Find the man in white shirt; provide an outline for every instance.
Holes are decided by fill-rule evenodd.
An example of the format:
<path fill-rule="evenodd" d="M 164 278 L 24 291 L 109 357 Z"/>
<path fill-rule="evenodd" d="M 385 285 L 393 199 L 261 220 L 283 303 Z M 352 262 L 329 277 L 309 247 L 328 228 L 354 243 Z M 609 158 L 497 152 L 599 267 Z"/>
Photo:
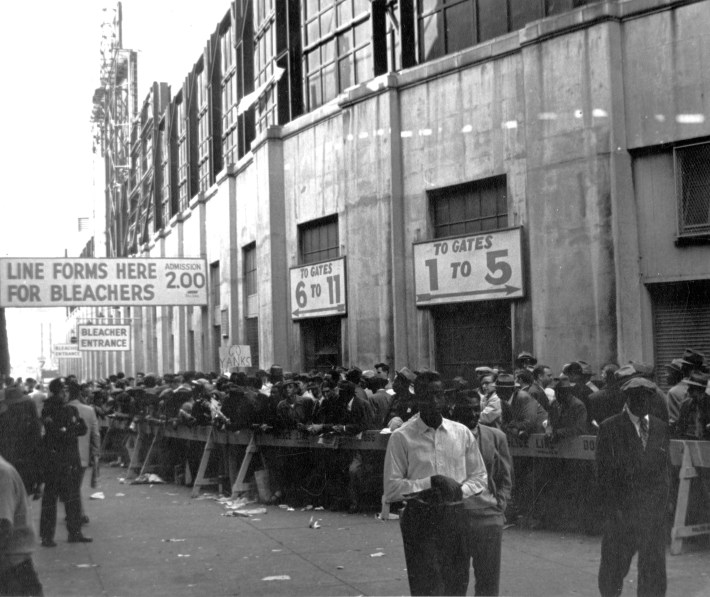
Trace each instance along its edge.
<path fill-rule="evenodd" d="M 389 502 L 407 500 L 401 521 L 401 529 L 411 595 L 465 595 L 467 590 L 469 561 L 466 542 L 466 517 L 462 501 L 487 489 L 487 474 L 477 441 L 469 429 L 463 425 L 443 418 L 441 413 L 445 405 L 444 391 L 439 374 L 433 371 L 426 371 L 418 375 L 413 387 L 420 412 L 393 432 L 388 444 L 384 467 L 384 485 L 385 499 Z"/>

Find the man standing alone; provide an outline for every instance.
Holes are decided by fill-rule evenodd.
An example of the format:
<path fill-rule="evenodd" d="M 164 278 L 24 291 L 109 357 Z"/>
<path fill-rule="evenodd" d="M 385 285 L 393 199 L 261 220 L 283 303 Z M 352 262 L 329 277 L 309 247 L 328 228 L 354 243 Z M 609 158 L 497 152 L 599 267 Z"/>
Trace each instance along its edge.
<path fill-rule="evenodd" d="M 387 447 L 384 468 L 384 485 L 385 499 L 390 502 L 406 500 L 407 504 L 400 521 L 411 595 L 466 595 L 469 563 L 463 500 L 482 493 L 487 487 L 486 471 L 477 442 L 470 430 L 463 425 L 443 418 L 441 412 L 445 406 L 444 392 L 439 374 L 433 371 L 425 371 L 418 376 L 414 384 L 415 396 L 420 410 L 407 423 L 393 432 Z"/>
<path fill-rule="evenodd" d="M 601 424 L 596 447 L 598 478 L 602 507 L 607 517 L 601 548 L 601 561 L 598 580 L 601 596 L 618 597 L 622 592 L 624 578 L 628 572 L 633 555 L 638 551 L 638 596 L 665 596 L 667 583 L 665 553 L 665 515 L 670 485 L 669 470 L 669 435 L 666 423 L 649 414 L 649 393 L 654 392 L 643 379 L 632 379 L 622 387 L 627 400 L 622 412 L 608 419 Z"/>

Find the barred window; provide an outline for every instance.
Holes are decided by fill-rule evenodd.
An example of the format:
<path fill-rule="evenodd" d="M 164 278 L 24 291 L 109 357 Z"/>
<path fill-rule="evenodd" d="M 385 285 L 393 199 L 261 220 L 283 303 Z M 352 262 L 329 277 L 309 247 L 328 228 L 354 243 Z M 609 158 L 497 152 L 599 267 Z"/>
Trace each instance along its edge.
<path fill-rule="evenodd" d="M 680 236 L 689 236 L 710 235 L 710 143 L 702 143 L 677 147 L 674 149 L 676 188 L 678 207 L 678 232 Z"/>
<path fill-rule="evenodd" d="M 370 2 L 366 0 L 310 0 L 304 4 L 303 24 L 305 83 L 308 109 L 313 109 L 331 100 L 346 88 L 372 78 L 374 74 L 372 56 L 372 34 L 370 20 Z"/>
<path fill-rule="evenodd" d="M 433 226 L 435 238 L 502 229 L 508 226 L 506 178 L 504 175 L 429 192 Z"/>
<path fill-rule="evenodd" d="M 256 16 L 257 30 L 255 34 L 255 45 L 256 71 L 255 83 L 257 88 L 271 80 L 275 72 L 277 47 L 274 0 L 260 0 L 256 5 Z M 260 98 L 258 116 L 256 125 L 258 130 L 262 131 L 272 125 L 278 124 L 277 103 L 277 85 L 271 85 Z"/>
<path fill-rule="evenodd" d="M 256 317 L 258 314 L 258 286 L 256 256 L 256 244 L 253 243 L 243 249 L 244 292 L 245 304 L 245 313 L 247 318 Z"/>
<path fill-rule="evenodd" d="M 337 215 L 301 225 L 299 229 L 300 263 L 303 264 L 313 263 L 339 257 L 339 236 Z"/>

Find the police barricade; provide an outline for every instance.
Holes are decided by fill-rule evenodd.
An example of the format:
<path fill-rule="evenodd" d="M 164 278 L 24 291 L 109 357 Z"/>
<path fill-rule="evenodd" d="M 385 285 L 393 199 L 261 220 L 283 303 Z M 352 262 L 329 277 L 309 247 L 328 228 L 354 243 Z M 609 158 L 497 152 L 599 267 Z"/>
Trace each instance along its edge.
<path fill-rule="evenodd" d="M 385 451 L 390 433 L 383 434 L 376 430 L 365 431 L 358 437 L 340 436 L 334 441 L 296 431 L 277 433 L 265 433 L 242 430 L 234 432 L 219 431 L 211 427 L 175 427 L 152 424 L 150 431 L 146 425 L 141 426 L 141 433 L 162 433 L 162 437 L 168 437 L 205 443 L 205 448 L 193 489 L 194 498 L 202 485 L 215 484 L 214 480 L 203 478 L 211 452 L 215 446 L 236 445 L 247 446 L 234 486 L 238 491 L 245 488 L 244 482 L 250 463 L 261 447 L 358 450 Z M 710 533 L 710 522 L 686 526 L 691 479 L 710 474 L 710 441 L 671 440 L 670 456 L 672 465 L 679 468 L 679 484 L 673 526 L 671 532 L 671 554 L 676 555 L 682 553 L 683 539 Z M 553 444 L 545 434 L 533 434 L 526 443 L 508 437 L 511 455 L 516 457 L 555 458 L 594 461 L 597 436 L 592 435 L 566 439 Z M 383 515 L 388 514 L 388 510 L 383 500 Z"/>

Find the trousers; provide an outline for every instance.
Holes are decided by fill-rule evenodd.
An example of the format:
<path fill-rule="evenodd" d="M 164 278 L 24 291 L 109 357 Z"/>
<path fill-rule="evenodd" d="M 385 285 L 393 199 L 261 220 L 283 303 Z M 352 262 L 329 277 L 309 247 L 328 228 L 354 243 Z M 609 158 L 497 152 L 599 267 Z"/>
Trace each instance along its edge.
<path fill-rule="evenodd" d="M 469 558 L 467 546 L 466 515 L 462 506 L 428 506 L 415 501 L 409 501 L 403 513 L 400 523 L 411 595 L 465 595 L 468 587 L 469 565 Z"/>
<path fill-rule="evenodd" d="M 474 516 L 468 513 L 467 517 L 468 539 L 468 547 L 474 572 L 476 596 L 497 596 L 499 592 L 503 527 L 503 516 Z"/>
<path fill-rule="evenodd" d="M 66 525 L 69 536 L 81 534 L 81 515 L 80 485 L 82 473 L 80 465 L 65 469 L 62 473 L 53 474 L 46 479 L 44 491 L 42 499 L 40 521 L 40 538 L 45 539 L 54 539 L 57 517 L 57 502 L 60 498 L 64 503 L 66 515 Z"/>
<path fill-rule="evenodd" d="M 33 564 L 32 557 L 28 558 L 16 566 L 0 572 L 0 595 L 5 596 L 35 596 L 42 597 L 43 593 L 43 588 Z"/>
<path fill-rule="evenodd" d="M 602 597 L 618 597 L 622 592 L 624 579 L 630 568 L 632 558 L 638 552 L 638 572 L 637 595 L 641 597 L 661 597 L 665 595 L 667 586 L 665 547 L 665 525 L 662 517 L 643 521 L 634 516 L 622 517 L 616 516 L 609 519 L 606 523 L 601 545 L 601 560 L 598 578 L 599 589 Z"/>

